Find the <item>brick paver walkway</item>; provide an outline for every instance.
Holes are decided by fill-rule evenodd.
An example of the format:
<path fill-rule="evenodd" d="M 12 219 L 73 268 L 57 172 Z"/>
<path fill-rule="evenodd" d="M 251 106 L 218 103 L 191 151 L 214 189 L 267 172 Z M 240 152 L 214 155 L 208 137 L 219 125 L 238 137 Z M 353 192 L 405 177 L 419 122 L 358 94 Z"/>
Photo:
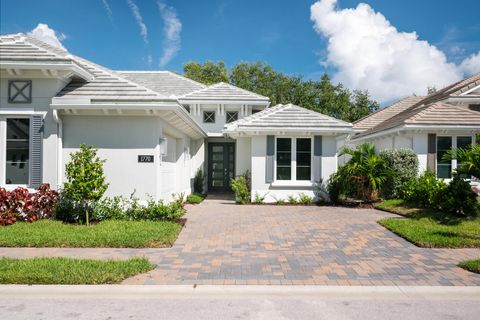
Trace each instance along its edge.
<path fill-rule="evenodd" d="M 125 258 L 131 256 L 145 256 L 158 266 L 154 271 L 125 280 L 124 284 L 305 284 L 328 285 L 480 285 L 480 276 L 455 266 L 460 260 L 480 258 L 480 249 L 431 249 L 419 248 L 397 236 L 376 223 L 381 218 L 395 216 L 376 210 L 322 207 L 262 206 L 239 206 L 225 200 L 209 200 L 197 206 L 189 206 L 186 225 L 173 247 L 166 249 L 122 249 L 0 248 L 0 255 L 25 257 L 43 255 L 101 258 Z"/>

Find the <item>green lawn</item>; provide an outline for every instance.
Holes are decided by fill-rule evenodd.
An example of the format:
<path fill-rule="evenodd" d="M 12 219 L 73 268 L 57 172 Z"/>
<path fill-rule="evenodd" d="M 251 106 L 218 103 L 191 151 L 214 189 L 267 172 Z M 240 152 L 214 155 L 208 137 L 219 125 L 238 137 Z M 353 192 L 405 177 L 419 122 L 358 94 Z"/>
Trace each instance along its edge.
<path fill-rule="evenodd" d="M 24 259 L 0 258 L 0 284 L 112 284 L 121 282 L 122 280 L 140 273 L 146 273 L 156 267 L 144 258 L 132 258 L 128 260 L 100 260 L 82 259 L 62 258 L 56 257 L 54 258 L 38 258 Z"/>
<path fill-rule="evenodd" d="M 464 261 L 459 264 L 459 267 L 463 268 L 469 271 L 480 274 L 480 259 L 475 259 L 477 260 L 472 260 Z"/>
<path fill-rule="evenodd" d="M 387 200 L 382 203 L 377 205 L 376 208 L 406 216 L 406 218 L 391 218 L 380 220 L 379 224 L 411 242 L 421 247 L 453 248 L 474 247 L 480 247 L 480 218 L 472 219 L 461 218 L 431 210 L 413 208 L 400 200 Z"/>
<path fill-rule="evenodd" d="M 49 220 L 45 219 L 31 223 L 22 222 L 18 222 L 10 226 L 0 226 L 0 247 L 118 247 L 133 248 L 156 247 L 164 247 L 171 246 L 176 239 L 182 227 L 177 223 L 164 221 L 160 222 L 142 221 L 119 221 L 111 220 L 102 222 L 88 226 L 84 225 L 66 224 L 59 221 Z"/>

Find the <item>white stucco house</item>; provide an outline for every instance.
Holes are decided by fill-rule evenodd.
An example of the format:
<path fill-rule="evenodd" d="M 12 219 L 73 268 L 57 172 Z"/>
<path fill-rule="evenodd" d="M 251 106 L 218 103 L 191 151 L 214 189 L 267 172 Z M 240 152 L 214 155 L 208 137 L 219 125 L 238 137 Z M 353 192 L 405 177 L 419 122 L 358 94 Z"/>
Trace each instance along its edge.
<path fill-rule="evenodd" d="M 205 189 L 210 192 L 228 190 L 230 178 L 251 170 L 253 193 L 267 194 L 267 201 L 301 193 L 312 193 L 314 182 L 320 178 L 326 178 L 337 169 L 337 151 L 349 134 L 353 132 L 352 125 L 296 106 L 281 105 L 266 109 L 270 103 L 269 98 L 223 83 L 207 86 L 167 71 L 119 71 L 111 70 L 22 34 L 0 36 L 0 186 L 10 189 L 20 186 L 34 188 L 43 182 L 60 189 L 65 179 L 64 169 L 72 152 L 78 150 L 80 144 L 92 144 L 99 149 L 99 156 L 105 160 L 104 169 L 109 186 L 105 196 L 118 195 L 170 200 L 173 193 L 191 193 L 194 174 L 200 168 L 206 173 Z"/>
<path fill-rule="evenodd" d="M 413 96 L 405 98 L 389 106 L 367 116 L 353 123 L 355 133 L 348 142 L 354 146 L 366 142 L 374 144 L 378 150 L 387 149 L 408 148 L 413 149 L 418 156 L 420 172 L 427 169 L 436 172 L 438 178 L 450 179 L 453 171 L 457 166 L 457 160 L 447 161 L 442 160 L 443 154 L 451 148 L 464 147 L 475 143 L 476 135 L 480 133 L 480 72 L 463 80 L 448 86 L 426 97 Z"/>

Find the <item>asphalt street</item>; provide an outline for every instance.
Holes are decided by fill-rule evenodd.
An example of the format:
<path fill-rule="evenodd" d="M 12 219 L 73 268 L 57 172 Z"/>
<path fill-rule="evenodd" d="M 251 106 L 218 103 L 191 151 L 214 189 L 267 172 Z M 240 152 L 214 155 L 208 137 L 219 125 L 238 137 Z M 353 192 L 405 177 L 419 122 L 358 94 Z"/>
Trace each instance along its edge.
<path fill-rule="evenodd" d="M 477 319 L 480 312 L 480 287 L 317 287 L 227 286 L 200 286 L 196 288 L 188 286 L 46 286 L 0 286 L 0 320 L 43 319 L 53 320 L 60 319 L 187 319 L 273 319 L 277 320 L 292 319 L 383 319 L 423 319 Z"/>

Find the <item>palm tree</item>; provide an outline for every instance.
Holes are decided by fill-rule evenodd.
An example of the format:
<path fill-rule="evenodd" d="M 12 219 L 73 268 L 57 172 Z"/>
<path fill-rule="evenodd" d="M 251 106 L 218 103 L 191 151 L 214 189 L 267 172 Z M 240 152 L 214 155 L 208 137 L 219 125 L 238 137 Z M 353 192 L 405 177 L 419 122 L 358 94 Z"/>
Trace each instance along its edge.
<path fill-rule="evenodd" d="M 377 155 L 375 146 L 371 144 L 367 143 L 360 145 L 355 149 L 345 147 L 341 150 L 340 155 L 348 155 L 352 158 L 345 164 L 345 169 L 350 178 L 356 185 L 356 195 L 359 199 L 372 201 L 378 199 L 378 192 L 382 184 L 387 178 L 391 174 L 391 170 L 388 169 L 384 159 Z"/>
<path fill-rule="evenodd" d="M 459 174 L 464 174 L 468 176 L 472 176 L 480 180 L 480 145 L 477 144 L 470 147 L 454 149 L 450 150 L 443 156 L 442 160 L 446 160 L 450 161 L 453 159 L 457 159 L 458 163 L 457 169 L 456 169 Z"/>

